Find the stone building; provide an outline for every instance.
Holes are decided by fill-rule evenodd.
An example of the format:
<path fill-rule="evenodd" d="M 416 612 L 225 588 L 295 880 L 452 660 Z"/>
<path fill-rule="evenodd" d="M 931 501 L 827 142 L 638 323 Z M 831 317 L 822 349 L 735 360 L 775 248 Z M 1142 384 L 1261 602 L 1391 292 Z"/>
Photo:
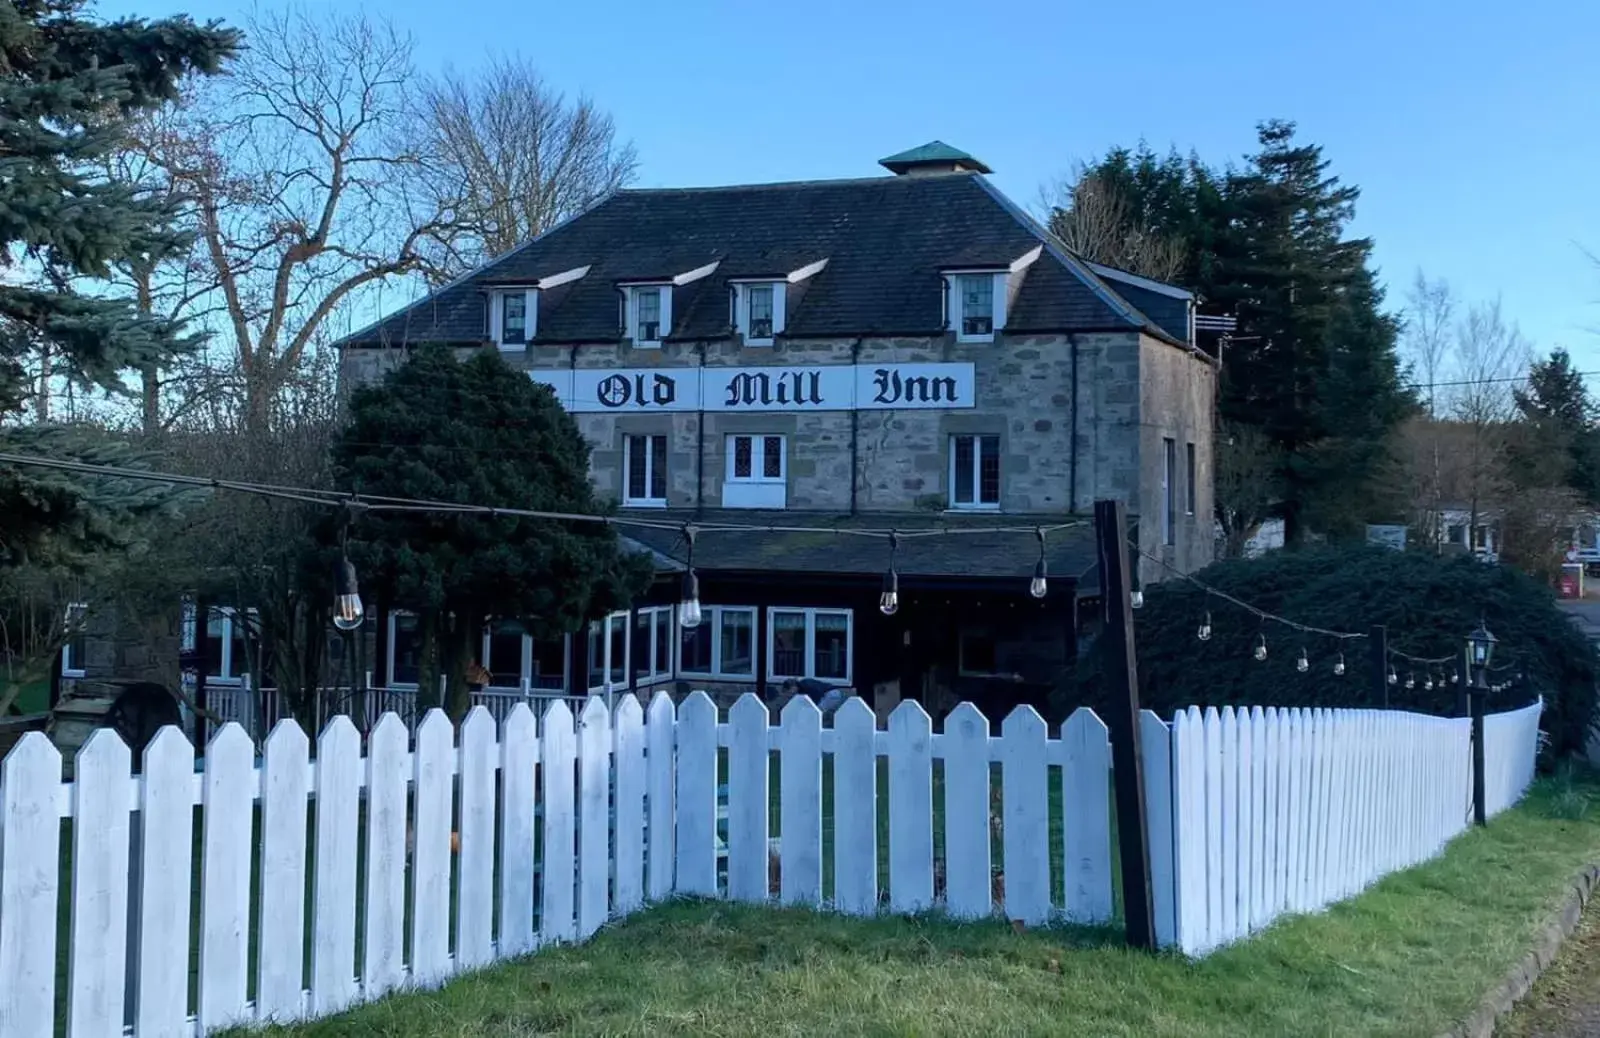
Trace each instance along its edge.
<path fill-rule="evenodd" d="M 1042 529 L 1086 519 L 1096 498 L 1126 499 L 1142 549 L 1183 573 L 1211 560 L 1212 432 L 1216 363 L 1194 340 L 1194 299 L 1184 290 L 1083 261 L 995 189 L 982 162 L 938 142 L 883 160 L 888 177 L 711 188 L 619 191 L 562 225 L 343 341 L 343 376 L 353 384 L 378 378 L 422 342 L 493 351 L 554 391 L 593 445 L 592 479 L 628 513 L 667 521 L 673 529 L 628 532 L 656 554 L 663 577 L 651 598 L 565 647 L 522 645 L 514 628 L 485 636 L 486 666 L 507 681 L 517 676 L 568 690 L 677 681 L 727 691 L 773 691 L 790 677 L 920 696 L 935 707 L 957 698 L 1038 700 L 1078 650 L 1080 600 L 1094 593 L 1092 530 L 1086 524 L 1044 535 L 1050 582 L 1043 601 L 1029 595 Z M 693 523 L 706 623 L 680 631 L 671 608 L 688 552 L 681 526 Z M 887 541 L 815 530 L 904 530 L 896 555 L 901 608 L 889 617 L 877 608 L 888 557 Z M 380 633 L 389 682 L 407 676 L 405 616 Z M 716 523 L 809 530 L 716 533 Z M 1141 579 L 1159 581 L 1168 571 L 1144 560 Z M 976 526 L 991 532 L 920 536 Z"/>

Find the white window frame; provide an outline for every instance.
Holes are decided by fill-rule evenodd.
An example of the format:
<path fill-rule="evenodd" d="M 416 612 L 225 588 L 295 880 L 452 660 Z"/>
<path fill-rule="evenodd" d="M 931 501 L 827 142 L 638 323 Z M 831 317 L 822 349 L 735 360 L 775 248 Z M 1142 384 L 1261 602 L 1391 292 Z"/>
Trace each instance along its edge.
<path fill-rule="evenodd" d="M 1177 473 L 1177 464 L 1176 439 L 1172 437 L 1163 437 L 1162 497 L 1161 518 L 1161 543 L 1165 546 L 1174 546 L 1176 539 L 1177 493 L 1176 481 Z"/>
<path fill-rule="evenodd" d="M 634 348 L 660 349 L 664 338 L 670 335 L 672 324 L 672 282 L 662 282 L 625 286 L 625 333 Z M 653 339 L 640 339 L 639 310 L 641 292 L 656 290 L 660 301 L 657 337 Z"/>
<path fill-rule="evenodd" d="M 419 687 L 418 682 L 401 682 L 394 679 L 396 655 L 397 620 L 403 616 L 412 616 L 417 615 L 407 610 L 393 610 L 388 613 L 387 624 L 386 669 L 384 673 L 387 678 L 387 686 L 391 688 L 404 689 L 415 689 Z"/>
<path fill-rule="evenodd" d="M 85 660 L 74 660 L 72 651 L 73 627 L 76 624 L 81 626 L 88 611 L 88 603 L 74 602 L 67 606 L 63 620 L 66 632 L 66 638 L 62 645 L 60 674 L 64 678 L 81 678 L 85 676 Z"/>
<path fill-rule="evenodd" d="M 776 336 L 784 333 L 786 318 L 786 298 L 787 280 L 734 282 L 735 298 L 735 327 L 744 338 L 744 344 L 748 346 L 773 346 Z M 770 287 L 772 291 L 772 322 L 771 335 L 760 337 L 751 335 L 750 300 L 750 290 L 759 287 Z"/>
<path fill-rule="evenodd" d="M 499 350 L 510 352 L 522 351 L 531 343 L 536 334 L 538 290 L 531 288 L 521 289 L 497 290 L 492 293 L 490 303 L 490 337 Z M 505 299 L 518 294 L 524 298 L 524 336 L 521 342 L 503 342 Z"/>
<path fill-rule="evenodd" d="M 982 485 L 983 441 L 990 439 L 996 440 L 997 461 L 1003 456 L 998 442 L 999 434 L 953 434 L 948 437 L 947 495 L 948 510 L 962 512 L 997 512 L 1001 510 L 1001 500 L 982 502 Z M 972 502 L 957 502 L 957 440 L 968 439 L 973 440 Z M 999 498 L 1003 498 L 1003 469 L 1000 474 Z"/>
<path fill-rule="evenodd" d="M 533 689 L 533 654 L 534 638 L 524 630 L 521 635 L 518 683 L 514 686 L 487 684 L 486 689 L 498 691 L 515 690 L 519 692 L 524 684 Z M 478 660 L 483 669 L 492 674 L 495 668 L 491 654 L 492 630 L 486 625 L 482 638 Z M 565 662 L 570 658 L 570 635 L 565 635 L 562 640 L 563 648 L 562 691 L 569 683 L 569 663 Z M 393 653 L 393 640 L 391 632 L 390 649 Z"/>
<path fill-rule="evenodd" d="M 737 681 L 754 681 L 757 673 L 756 655 L 758 632 L 758 608 L 753 606 L 703 606 L 702 626 L 710 629 L 712 666 L 709 671 L 689 670 L 683 665 L 682 654 L 683 630 L 678 630 L 674 660 L 674 667 L 680 676 Z M 748 616 L 751 635 L 751 661 L 748 671 L 732 672 L 727 670 L 722 659 L 721 625 L 724 614 L 740 614 Z"/>
<path fill-rule="evenodd" d="M 785 483 L 787 479 L 787 437 L 782 434 L 748 433 L 731 433 L 726 435 L 726 470 L 725 481 L 733 483 Z M 740 439 L 751 440 L 751 475 L 739 477 L 735 470 L 736 443 Z M 780 445 L 780 459 L 779 474 L 775 477 L 764 475 L 764 468 L 766 441 L 776 439 Z"/>
<path fill-rule="evenodd" d="M 625 507 L 665 508 L 670 490 L 667 480 L 667 473 L 663 473 L 663 498 L 648 497 L 654 480 L 654 459 L 653 442 L 655 438 L 668 439 L 665 434 L 653 433 L 633 434 L 624 434 L 623 445 L 623 462 L 621 476 L 620 499 Z M 645 497 L 631 497 L 631 464 L 635 439 L 646 440 L 645 469 Z M 669 442 L 667 453 L 671 454 Z"/>
<path fill-rule="evenodd" d="M 220 651 L 220 659 L 216 661 L 218 673 L 206 675 L 206 683 L 221 686 L 237 686 L 242 684 L 244 672 L 234 667 L 233 654 L 235 619 L 239 611 L 235 606 L 211 606 L 210 611 L 221 615 L 223 626 Z M 199 638 L 208 640 L 209 614 L 197 633 Z M 246 616 L 259 616 L 258 610 L 252 608 L 245 611 Z M 257 675 L 253 685 L 258 688 L 263 686 L 261 675 Z"/>
<path fill-rule="evenodd" d="M 853 680 L 854 610 L 846 608 L 822 608 L 770 606 L 767 611 L 766 638 L 767 680 L 774 681 L 813 679 L 830 683 L 842 687 L 850 687 Z M 805 675 L 779 675 L 775 670 L 775 619 L 779 613 L 796 613 L 805 615 Z M 816 676 L 816 622 L 819 615 L 840 615 L 846 618 L 845 676 L 841 678 Z"/>
<path fill-rule="evenodd" d="M 648 670 L 637 678 L 638 687 L 651 686 L 672 680 L 675 672 L 676 654 L 672 649 L 677 627 L 675 615 L 676 607 L 672 605 L 638 607 L 634 612 L 636 617 L 649 616 L 650 639 L 647 648 Z M 655 619 L 663 613 L 668 617 L 667 634 L 669 650 L 666 671 L 654 670 L 657 658 L 657 637 L 661 631 Z M 631 680 L 633 676 L 631 661 L 634 651 L 632 641 L 637 628 L 636 624 L 629 627 L 627 637 L 629 668 L 626 672 L 626 677 Z M 622 613 L 622 617 L 628 617 L 629 613 Z"/>
<path fill-rule="evenodd" d="M 948 271 L 946 278 L 946 312 L 949 326 L 955 333 L 956 341 L 962 343 L 991 343 L 1006 324 L 1006 305 L 1009 273 L 1004 271 L 984 270 Z M 964 282 L 967 278 L 992 278 L 991 330 L 987 333 L 968 334 L 964 330 Z"/>

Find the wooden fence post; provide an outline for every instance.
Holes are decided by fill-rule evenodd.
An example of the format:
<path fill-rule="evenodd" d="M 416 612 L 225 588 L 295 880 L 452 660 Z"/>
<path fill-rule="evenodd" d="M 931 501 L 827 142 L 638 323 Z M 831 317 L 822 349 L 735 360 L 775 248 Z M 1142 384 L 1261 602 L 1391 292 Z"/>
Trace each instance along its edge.
<path fill-rule="evenodd" d="M 1486 826 L 1485 756 L 1484 747 L 1484 702 L 1487 691 L 1483 686 L 1483 678 L 1481 668 L 1470 694 L 1472 755 L 1472 788 L 1474 819 L 1476 826 Z"/>
<path fill-rule="evenodd" d="M 1127 544 L 1126 507 L 1121 500 L 1097 500 L 1095 512 L 1105 645 L 1104 672 L 1110 694 L 1107 722 L 1110 732 L 1127 941 L 1132 947 L 1155 949 L 1152 888 L 1139 733 L 1140 711 L 1130 590 L 1131 586 Z"/>
<path fill-rule="evenodd" d="M 1369 629 L 1369 646 L 1370 654 L 1369 677 L 1374 693 L 1374 700 L 1387 708 L 1389 704 L 1389 690 L 1387 678 L 1388 658 L 1387 629 L 1385 625 L 1372 625 Z"/>

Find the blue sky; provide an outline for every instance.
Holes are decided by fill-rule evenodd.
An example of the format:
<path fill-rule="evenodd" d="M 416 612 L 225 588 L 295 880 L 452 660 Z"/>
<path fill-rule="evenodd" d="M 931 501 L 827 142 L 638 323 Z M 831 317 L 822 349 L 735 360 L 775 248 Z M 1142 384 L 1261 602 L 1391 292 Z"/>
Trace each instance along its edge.
<path fill-rule="evenodd" d="M 1350 0 L 1330 6 L 1267 0 L 1149 0 L 1137 5 L 1029 0 L 768 3 L 701 0 L 624 3 L 529 0 L 387 0 L 379 9 L 416 37 L 419 65 L 469 70 L 492 49 L 530 56 L 560 90 L 588 93 L 610 112 L 641 155 L 640 187 L 876 175 L 880 157 L 938 137 L 992 165 L 1000 188 L 1031 205 L 1041 184 L 1115 144 L 1176 145 L 1220 164 L 1253 150 L 1255 122 L 1272 116 L 1296 120 L 1304 137 L 1324 145 L 1335 173 L 1363 188 L 1355 230 L 1376 239 L 1376 257 L 1396 307 L 1417 268 L 1450 281 L 1462 300 L 1501 299 L 1540 351 L 1567 345 L 1583 369 L 1600 372 L 1600 271 L 1580 247 L 1600 253 L 1600 73 L 1600 2 L 1532 0 L 1509 6 L 1474 0 Z M 185 13 L 239 22 L 249 5 L 228 0 L 101 0 L 101 15 Z"/>

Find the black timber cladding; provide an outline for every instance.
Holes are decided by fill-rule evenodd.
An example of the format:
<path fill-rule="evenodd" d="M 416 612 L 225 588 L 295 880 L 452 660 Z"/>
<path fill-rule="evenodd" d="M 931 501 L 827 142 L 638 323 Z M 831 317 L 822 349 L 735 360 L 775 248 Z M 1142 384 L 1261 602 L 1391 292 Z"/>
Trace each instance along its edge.
<path fill-rule="evenodd" d="M 427 342 L 480 343 L 487 339 L 487 290 L 496 284 L 525 284 L 587 266 L 586 276 L 541 294 L 535 343 L 614 342 L 622 337 L 619 283 L 668 279 L 716 262 L 714 273 L 673 289 L 671 339 L 711 339 L 729 336 L 729 281 L 783 275 L 823 259 L 827 266 L 809 279 L 787 314 L 786 337 L 834 337 L 941 334 L 944 326 L 941 272 L 960 267 L 1005 268 L 1043 244 L 1043 254 L 1028 268 L 1007 316 L 1008 333 L 1137 329 L 1181 342 L 1167 321 L 1155 321 L 1076 259 L 976 173 L 710 188 L 621 191 L 485 267 L 344 340 L 343 345 L 398 346 Z"/>

